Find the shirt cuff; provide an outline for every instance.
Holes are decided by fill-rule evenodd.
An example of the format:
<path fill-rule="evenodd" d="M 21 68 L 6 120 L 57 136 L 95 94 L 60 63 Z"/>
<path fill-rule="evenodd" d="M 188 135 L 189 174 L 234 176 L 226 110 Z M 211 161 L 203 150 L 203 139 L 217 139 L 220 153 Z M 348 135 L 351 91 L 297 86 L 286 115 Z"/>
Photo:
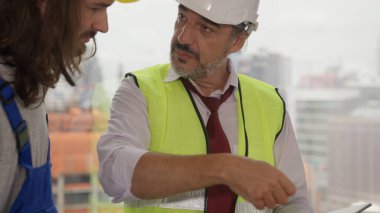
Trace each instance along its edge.
<path fill-rule="evenodd" d="M 112 166 L 112 179 L 116 186 L 114 189 L 118 191 L 118 192 L 114 194 L 112 201 L 115 203 L 124 201 L 125 199 L 132 200 L 140 200 L 132 194 L 131 189 L 132 180 L 133 174 L 135 167 L 139 160 L 147 151 L 145 150 L 133 147 L 129 147 L 124 149 L 117 153 Z"/>

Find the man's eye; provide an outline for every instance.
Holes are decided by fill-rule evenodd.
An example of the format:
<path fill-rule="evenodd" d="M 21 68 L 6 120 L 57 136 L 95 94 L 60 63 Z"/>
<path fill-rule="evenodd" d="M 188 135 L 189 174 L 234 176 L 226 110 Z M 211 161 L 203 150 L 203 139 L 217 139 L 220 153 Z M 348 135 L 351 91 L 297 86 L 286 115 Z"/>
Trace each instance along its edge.
<path fill-rule="evenodd" d="M 185 21 L 185 17 L 181 14 L 178 14 L 177 20 L 179 21 L 177 22 L 181 22 L 180 23 Z"/>
<path fill-rule="evenodd" d="M 92 12 L 96 12 L 100 10 L 100 8 L 98 7 L 89 7 L 89 8 Z"/>
<path fill-rule="evenodd" d="M 202 28 L 203 31 L 206 32 L 212 32 L 213 30 L 209 27 L 207 25 L 203 25 Z"/>

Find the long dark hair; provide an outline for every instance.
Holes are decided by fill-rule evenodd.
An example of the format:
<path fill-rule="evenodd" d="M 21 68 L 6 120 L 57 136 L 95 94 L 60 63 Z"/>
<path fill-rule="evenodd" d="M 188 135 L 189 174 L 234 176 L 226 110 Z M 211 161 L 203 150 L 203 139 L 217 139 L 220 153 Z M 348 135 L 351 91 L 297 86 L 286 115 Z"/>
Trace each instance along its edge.
<path fill-rule="evenodd" d="M 75 85 L 73 79 L 73 75 L 80 74 L 79 65 L 81 59 L 81 55 L 84 51 L 84 47 L 79 41 L 80 11 L 82 0 L 47 0 L 43 18 L 35 0 L 0 0 L 0 54 L 7 64 L 15 68 L 14 79 L 13 83 L 17 94 L 23 101 L 25 106 L 38 102 L 42 102 L 48 89 L 54 87 L 62 74 L 71 85 Z"/>

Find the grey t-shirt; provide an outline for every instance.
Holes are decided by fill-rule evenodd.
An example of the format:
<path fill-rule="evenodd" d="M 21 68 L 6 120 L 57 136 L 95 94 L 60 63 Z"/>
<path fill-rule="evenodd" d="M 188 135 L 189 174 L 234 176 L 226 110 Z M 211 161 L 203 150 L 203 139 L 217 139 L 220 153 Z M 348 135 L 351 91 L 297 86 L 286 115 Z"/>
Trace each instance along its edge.
<path fill-rule="evenodd" d="M 8 212 L 11 206 L 15 200 L 21 188 L 26 176 L 26 172 L 18 164 L 18 150 L 16 146 L 16 140 L 10 125 L 6 114 L 2 106 L 0 106 L 0 212 Z M 46 112 L 44 104 L 35 105 L 27 108 L 23 107 L 22 103 L 16 96 L 16 102 L 23 118 L 27 124 L 32 153 L 33 166 L 36 167 L 46 164 L 48 147 L 48 130 L 46 118 Z M 12 73 L 15 71 L 10 67 L 2 64 L 3 60 L 0 56 L 0 77 L 7 81 L 12 81 L 13 78 Z"/>

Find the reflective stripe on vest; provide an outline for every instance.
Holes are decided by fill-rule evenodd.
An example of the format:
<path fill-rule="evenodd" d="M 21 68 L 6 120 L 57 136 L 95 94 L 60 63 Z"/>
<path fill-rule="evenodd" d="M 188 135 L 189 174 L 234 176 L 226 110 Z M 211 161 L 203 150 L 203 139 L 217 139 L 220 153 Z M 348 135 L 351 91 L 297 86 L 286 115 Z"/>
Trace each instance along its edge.
<path fill-rule="evenodd" d="M 145 200 L 125 201 L 125 208 L 140 208 L 149 206 L 150 207 L 158 207 L 157 211 L 164 212 L 159 210 L 160 208 L 165 209 L 172 209 L 181 210 L 187 210 L 204 211 L 204 190 L 198 190 L 196 191 L 183 193 L 178 195 L 162 199 L 150 200 Z M 271 213 L 272 211 L 271 209 L 257 210 L 251 203 L 247 202 L 238 202 L 235 209 L 235 213 Z"/>
<path fill-rule="evenodd" d="M 171 65 L 159 65 L 132 73 L 136 76 L 138 86 L 147 100 L 151 138 L 150 151 L 180 155 L 188 155 L 207 154 L 205 135 L 202 126 L 202 121 L 198 114 L 191 98 L 182 84 L 179 80 L 168 82 L 163 82 Z M 241 88 L 241 94 L 237 90 L 238 132 L 238 141 L 237 154 L 241 156 L 245 155 L 247 149 L 243 121 L 243 115 L 244 113 L 246 131 L 248 139 L 248 157 L 252 159 L 262 160 L 274 166 L 274 159 L 273 148 L 276 136 L 281 131 L 284 112 L 284 104 L 274 88 L 264 83 L 244 75 L 239 75 L 239 84 Z M 145 212 L 143 211 L 134 211 L 138 208 L 150 206 L 153 207 L 155 212 L 163 213 L 168 206 L 178 210 L 183 209 L 203 211 L 204 207 L 204 194 L 200 198 L 198 192 L 189 192 L 169 198 L 155 200 L 153 201 L 126 201 L 126 212 Z M 236 208 L 237 212 L 269 212 L 267 211 L 256 211 L 252 205 L 246 202 L 243 198 L 239 197 Z M 150 207 L 149 212 L 153 211 Z M 158 210 L 159 207 L 163 209 Z"/>

